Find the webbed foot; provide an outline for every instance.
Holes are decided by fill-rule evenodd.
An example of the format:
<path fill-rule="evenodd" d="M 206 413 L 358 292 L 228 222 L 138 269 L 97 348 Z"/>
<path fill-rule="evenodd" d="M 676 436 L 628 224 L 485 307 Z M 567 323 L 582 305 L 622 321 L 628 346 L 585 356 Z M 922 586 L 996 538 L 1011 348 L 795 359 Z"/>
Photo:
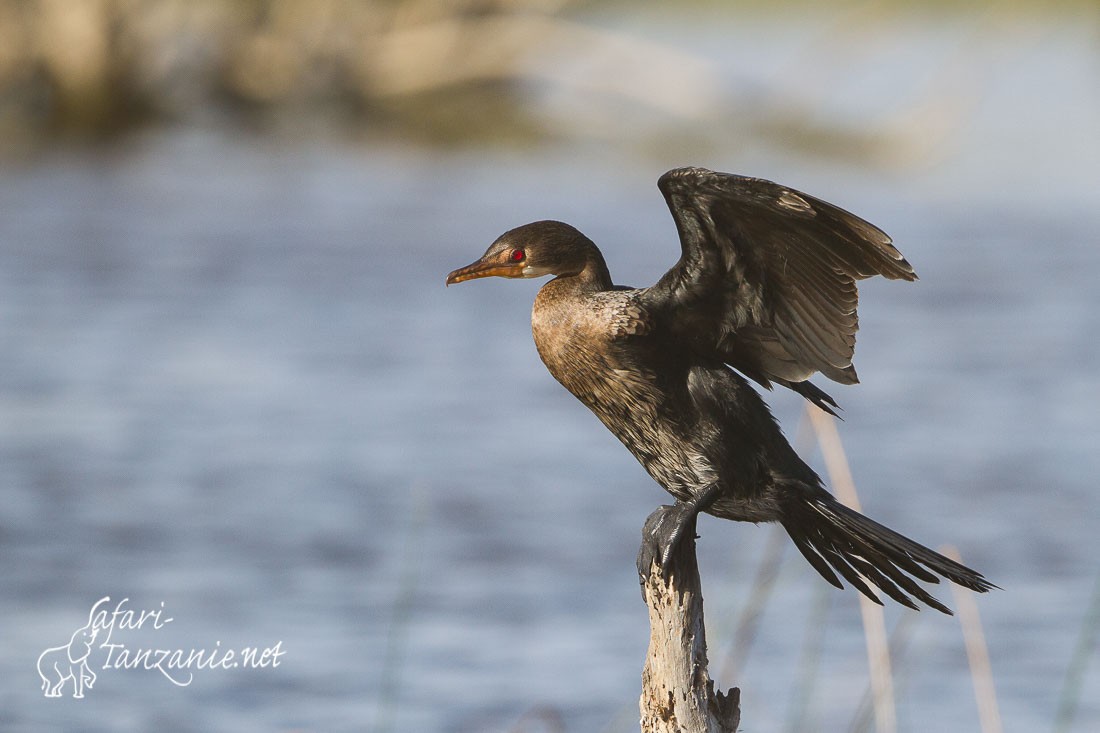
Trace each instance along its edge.
<path fill-rule="evenodd" d="M 695 537 L 695 521 L 699 511 L 688 503 L 678 502 L 674 505 L 662 505 L 650 514 L 645 523 L 642 533 L 642 541 L 637 558 L 637 567 L 640 578 L 643 583 L 649 579 L 655 562 L 664 576 L 668 576 L 677 547 L 685 537 Z"/>
<path fill-rule="evenodd" d="M 644 584 L 650 577 L 654 563 L 659 566 L 663 575 L 667 578 L 679 547 L 686 538 L 695 539 L 696 520 L 699 513 L 709 508 L 717 498 L 721 491 L 720 484 L 711 484 L 687 501 L 677 501 L 675 505 L 664 505 L 657 508 L 647 519 L 642 532 L 642 541 L 636 562 L 640 580 Z"/>

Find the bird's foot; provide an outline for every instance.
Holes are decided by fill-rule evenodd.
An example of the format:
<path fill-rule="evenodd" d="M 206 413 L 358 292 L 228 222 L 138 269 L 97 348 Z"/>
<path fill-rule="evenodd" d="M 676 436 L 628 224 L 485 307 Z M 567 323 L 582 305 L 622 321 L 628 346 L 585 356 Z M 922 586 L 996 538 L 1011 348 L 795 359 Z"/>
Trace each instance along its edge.
<path fill-rule="evenodd" d="M 674 505 L 664 505 L 657 508 L 647 519 L 642 532 L 642 541 L 637 558 L 637 568 L 642 584 L 650 578 L 654 563 L 658 565 L 663 575 L 668 578 L 676 554 L 683 541 L 688 538 L 695 540 L 696 519 L 699 513 L 710 507 L 720 492 L 720 486 L 713 483 L 687 501 L 679 501 Z"/>
<path fill-rule="evenodd" d="M 664 576 L 668 576 L 676 550 L 680 543 L 689 534 L 694 539 L 696 512 L 689 504 L 678 502 L 674 505 L 664 505 L 657 508 L 647 519 L 642 532 L 642 540 L 637 559 L 637 569 L 643 583 L 649 579 L 655 563 L 659 568 Z"/>

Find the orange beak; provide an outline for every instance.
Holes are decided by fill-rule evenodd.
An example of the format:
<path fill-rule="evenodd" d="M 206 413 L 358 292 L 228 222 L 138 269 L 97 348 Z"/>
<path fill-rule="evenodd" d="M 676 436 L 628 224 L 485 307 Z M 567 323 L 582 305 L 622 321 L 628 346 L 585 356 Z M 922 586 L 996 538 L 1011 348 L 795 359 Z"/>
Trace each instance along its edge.
<path fill-rule="evenodd" d="M 458 269 L 450 273 L 446 279 L 446 285 L 462 282 L 468 280 L 495 276 L 513 278 L 523 277 L 524 263 L 493 259 L 488 261 L 485 257 L 467 266 Z"/>

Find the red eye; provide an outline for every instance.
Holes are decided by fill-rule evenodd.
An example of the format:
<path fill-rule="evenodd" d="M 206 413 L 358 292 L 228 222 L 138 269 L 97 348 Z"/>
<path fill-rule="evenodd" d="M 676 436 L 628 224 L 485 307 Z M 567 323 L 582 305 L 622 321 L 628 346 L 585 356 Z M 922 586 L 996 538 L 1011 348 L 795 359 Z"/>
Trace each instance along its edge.
<path fill-rule="evenodd" d="M 517 249 L 511 253 L 510 258 L 513 262 L 520 262 L 524 260 L 526 256 L 523 250 Z"/>

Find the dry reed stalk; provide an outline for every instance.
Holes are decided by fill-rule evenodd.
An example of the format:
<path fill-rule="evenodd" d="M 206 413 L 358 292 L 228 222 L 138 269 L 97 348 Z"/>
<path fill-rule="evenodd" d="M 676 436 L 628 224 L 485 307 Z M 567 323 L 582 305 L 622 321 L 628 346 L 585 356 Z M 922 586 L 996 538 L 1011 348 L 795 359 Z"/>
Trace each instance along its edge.
<path fill-rule="evenodd" d="M 913 636 L 913 631 L 916 624 L 922 617 L 918 612 L 908 612 L 901 617 L 891 632 L 889 640 L 889 653 L 894 667 L 897 671 L 894 681 L 894 689 L 896 695 L 903 687 L 905 667 L 903 663 Z M 862 733 L 871 729 L 873 717 L 873 691 L 869 684 L 849 728 L 850 733 Z"/>
<path fill-rule="evenodd" d="M 1084 617 L 1076 646 L 1066 673 L 1059 699 L 1058 708 L 1053 727 L 1054 733 L 1068 733 L 1072 726 L 1078 704 L 1082 695 L 1083 685 L 1090 657 L 1096 653 L 1098 636 L 1100 636 L 1100 575 L 1098 575 L 1089 607 Z"/>
<path fill-rule="evenodd" d="M 977 604 L 972 593 L 965 591 L 955 584 L 951 584 L 969 663 L 982 733 L 1002 733 L 1003 730 L 989 656 Z M 959 552 L 954 546 L 948 545 L 940 548 L 941 554 L 957 562 L 962 562 Z"/>
<path fill-rule="evenodd" d="M 402 673 L 408 650 L 408 638 L 416 605 L 422 562 L 423 539 L 427 526 L 429 509 L 428 486 L 417 482 L 412 484 L 409 494 L 409 506 L 405 516 L 407 524 L 402 534 L 405 540 L 399 560 L 400 564 L 397 594 L 393 601 L 391 617 L 380 667 L 381 673 L 373 730 L 377 733 L 386 733 L 392 729 L 396 711 L 400 710 L 402 692 L 404 685 Z"/>
<path fill-rule="evenodd" d="M 760 619 L 774 589 L 786 543 L 786 532 L 780 527 L 772 527 L 747 600 L 738 618 L 730 650 L 726 655 L 720 670 L 719 679 L 735 679 L 739 677 L 758 632 Z"/>
<path fill-rule="evenodd" d="M 798 666 L 799 673 L 785 730 L 791 733 L 803 733 L 811 728 L 811 707 L 819 678 L 820 662 L 823 655 L 827 625 L 825 621 L 829 611 L 832 596 L 827 587 L 819 583 L 814 592 L 814 601 L 807 619 L 806 637 L 803 646 L 801 661 Z"/>
<path fill-rule="evenodd" d="M 873 693 L 876 727 L 877 733 L 896 733 L 897 722 L 891 665 L 883 607 L 860 594 L 860 606 L 866 641 L 870 676 Z M 859 500 L 839 434 L 835 426 L 834 418 L 817 408 L 807 404 L 807 413 L 818 439 L 830 483 L 840 501 L 856 511 L 860 511 Z"/>

